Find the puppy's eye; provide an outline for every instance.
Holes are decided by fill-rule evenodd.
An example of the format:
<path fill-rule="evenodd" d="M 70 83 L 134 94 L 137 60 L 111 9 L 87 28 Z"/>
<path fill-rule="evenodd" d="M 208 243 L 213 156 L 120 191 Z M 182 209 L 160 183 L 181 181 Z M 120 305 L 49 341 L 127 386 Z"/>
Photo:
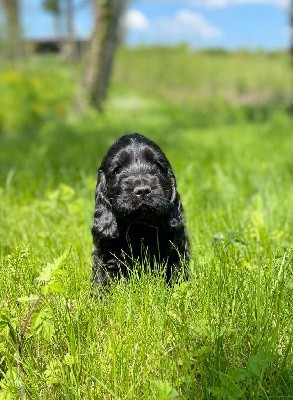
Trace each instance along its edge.
<path fill-rule="evenodd" d="M 112 171 L 113 176 L 114 175 L 120 172 L 122 168 L 122 166 L 121 165 L 117 165 Z"/>

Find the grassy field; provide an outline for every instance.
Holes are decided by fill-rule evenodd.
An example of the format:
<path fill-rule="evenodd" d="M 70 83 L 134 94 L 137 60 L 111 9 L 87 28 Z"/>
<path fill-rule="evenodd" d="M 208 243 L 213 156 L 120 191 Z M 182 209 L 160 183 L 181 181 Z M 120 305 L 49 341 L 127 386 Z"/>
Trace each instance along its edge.
<path fill-rule="evenodd" d="M 290 73 L 285 55 L 191 53 L 182 47 L 173 50 L 161 49 L 120 50 L 115 68 L 109 99 L 103 116 L 89 110 L 84 118 L 65 118 L 80 68 L 70 68 L 53 58 L 32 60 L 17 69 L 2 65 L 0 72 L 0 399 L 39 399 L 147 400 L 190 399 L 293 399 L 293 312 L 292 308 L 293 284 L 292 252 L 293 170 L 293 123 L 290 114 Z M 176 174 L 185 212 L 192 250 L 190 282 L 168 289 L 160 277 L 146 274 L 139 278 L 134 274 L 129 281 L 115 284 L 102 303 L 90 295 L 91 229 L 96 171 L 107 148 L 121 134 L 137 131 L 157 141 L 169 158 Z"/>

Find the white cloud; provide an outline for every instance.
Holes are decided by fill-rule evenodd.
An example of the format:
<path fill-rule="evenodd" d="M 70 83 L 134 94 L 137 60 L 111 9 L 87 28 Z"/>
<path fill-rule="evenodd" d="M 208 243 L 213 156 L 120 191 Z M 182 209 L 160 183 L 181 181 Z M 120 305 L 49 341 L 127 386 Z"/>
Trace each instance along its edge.
<path fill-rule="evenodd" d="M 175 16 L 167 21 L 170 26 L 174 31 L 174 33 L 180 34 L 184 33 L 197 35 L 203 38 L 213 38 L 221 36 L 221 32 L 219 28 L 211 24 L 200 14 L 186 9 L 182 9 L 177 12 Z"/>
<path fill-rule="evenodd" d="M 133 9 L 130 9 L 126 11 L 123 22 L 125 28 L 136 31 L 141 31 L 139 32 L 146 31 L 149 27 L 149 22 L 146 16 L 141 12 L 137 10 Z"/>
<path fill-rule="evenodd" d="M 124 18 L 124 26 L 129 32 L 133 31 L 142 33 L 146 35 L 146 41 L 151 38 L 156 41 L 161 42 L 169 41 L 170 40 L 174 42 L 187 41 L 193 40 L 196 37 L 207 39 L 218 37 L 222 35 L 220 29 L 210 23 L 199 13 L 186 9 L 178 10 L 175 15 L 168 17 L 158 17 L 152 20 L 148 20 L 146 16 L 141 12 L 134 9 L 129 9 Z"/>

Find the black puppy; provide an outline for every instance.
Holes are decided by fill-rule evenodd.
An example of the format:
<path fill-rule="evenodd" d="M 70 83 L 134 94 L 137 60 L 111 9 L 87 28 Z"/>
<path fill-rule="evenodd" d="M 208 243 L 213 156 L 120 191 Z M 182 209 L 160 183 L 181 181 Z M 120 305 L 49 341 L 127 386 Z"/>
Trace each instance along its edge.
<path fill-rule="evenodd" d="M 95 198 L 94 222 L 92 232 L 95 249 L 93 253 L 92 279 L 95 286 L 105 285 L 112 279 L 127 276 L 133 267 L 134 259 L 143 262 L 147 259 L 152 268 L 157 263 L 166 266 L 166 282 L 177 282 L 180 276 L 187 278 L 187 265 L 189 258 L 189 250 L 188 239 L 184 225 L 183 211 L 176 185 L 176 181 L 169 162 L 161 150 L 154 142 L 139 134 L 135 133 L 123 136 L 111 146 L 101 164 L 98 175 Z"/>

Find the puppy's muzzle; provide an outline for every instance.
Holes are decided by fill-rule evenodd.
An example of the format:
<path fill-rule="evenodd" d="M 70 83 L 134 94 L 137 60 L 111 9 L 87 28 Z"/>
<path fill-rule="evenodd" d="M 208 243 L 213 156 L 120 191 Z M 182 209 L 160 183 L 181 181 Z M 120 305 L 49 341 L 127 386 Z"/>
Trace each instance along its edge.
<path fill-rule="evenodd" d="M 133 191 L 135 195 L 139 197 L 143 197 L 148 195 L 150 194 L 152 190 L 150 186 L 148 185 L 139 185 L 135 187 L 134 187 Z"/>

